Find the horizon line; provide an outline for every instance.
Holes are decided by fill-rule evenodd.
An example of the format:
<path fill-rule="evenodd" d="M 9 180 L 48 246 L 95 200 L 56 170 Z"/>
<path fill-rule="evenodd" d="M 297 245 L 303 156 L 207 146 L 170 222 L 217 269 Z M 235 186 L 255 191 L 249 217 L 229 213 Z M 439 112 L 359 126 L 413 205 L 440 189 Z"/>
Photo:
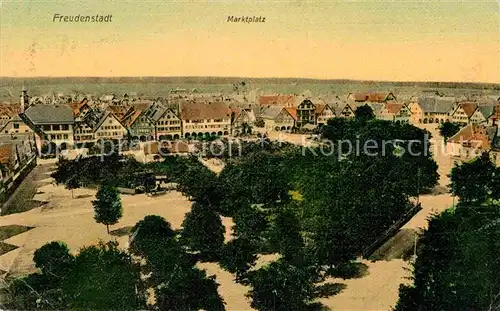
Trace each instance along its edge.
<path fill-rule="evenodd" d="M 479 84 L 496 85 L 500 86 L 500 82 L 470 81 L 441 81 L 431 80 L 427 81 L 423 80 L 418 81 L 412 80 L 378 80 L 347 78 L 322 78 L 300 77 L 263 77 L 241 76 L 162 76 L 146 76 L 139 75 L 135 76 L 0 76 L 0 79 L 57 79 L 72 78 L 87 79 L 92 78 L 109 79 L 132 78 L 138 79 L 149 78 L 184 79 L 191 79 L 195 78 L 200 79 L 250 79 L 263 80 L 267 79 L 282 80 L 292 80 L 331 81 L 360 82 L 385 83 L 406 83 L 423 84 L 427 83 L 431 84 L 434 83 L 453 84 L 451 83 L 460 84 Z"/>

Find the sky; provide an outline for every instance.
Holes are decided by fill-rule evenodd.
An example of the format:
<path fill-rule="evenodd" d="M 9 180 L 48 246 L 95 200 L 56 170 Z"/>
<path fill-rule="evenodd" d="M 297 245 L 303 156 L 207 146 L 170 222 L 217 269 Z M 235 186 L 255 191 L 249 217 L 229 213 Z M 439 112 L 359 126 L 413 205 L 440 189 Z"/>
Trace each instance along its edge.
<path fill-rule="evenodd" d="M 202 76 L 277 77 L 403 81 L 439 81 L 500 83 L 500 0 L 470 0 L 466 1 L 430 0 L 337 0 L 281 1 L 209 0 L 159 1 L 101 0 L 75 1 L 0 0 L 0 76 L 19 77 L 45 76 Z M 73 23 L 54 21 L 54 15 L 112 15 L 110 23 Z M 228 16 L 265 16 L 265 23 L 227 23 Z"/>

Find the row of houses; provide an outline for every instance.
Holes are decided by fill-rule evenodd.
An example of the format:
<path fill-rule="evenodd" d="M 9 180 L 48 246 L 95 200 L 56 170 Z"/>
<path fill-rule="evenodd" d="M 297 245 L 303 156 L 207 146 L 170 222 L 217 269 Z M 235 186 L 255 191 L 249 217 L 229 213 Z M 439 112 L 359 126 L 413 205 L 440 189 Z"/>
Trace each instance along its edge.
<path fill-rule="evenodd" d="M 496 103 L 456 102 L 443 98 L 423 98 L 407 103 L 399 103 L 392 92 L 374 92 L 349 94 L 345 101 L 338 97 L 312 98 L 281 94 L 260 96 L 257 103 L 221 96 L 212 96 L 200 94 L 194 101 L 180 98 L 166 102 L 162 100 L 132 100 L 125 105 L 111 103 L 105 104 L 85 99 L 67 104 L 44 105 L 34 104 L 29 98 L 27 91 L 23 88 L 19 105 L 0 106 L 0 134 L 35 133 L 38 146 L 43 141 L 50 141 L 63 148 L 100 140 L 115 140 L 127 138 L 144 141 L 149 140 L 172 140 L 184 138 L 237 135 L 247 131 L 256 121 L 262 119 L 265 129 L 275 131 L 291 131 L 296 128 L 313 129 L 333 118 L 353 118 L 358 106 L 369 105 L 378 119 L 387 120 L 400 123 L 441 123 L 449 120 L 463 124 L 495 124 L 500 116 L 500 105 Z"/>
<path fill-rule="evenodd" d="M 500 119 L 500 97 L 498 100 L 480 101 L 475 102 L 467 101 L 458 102 L 452 97 L 424 97 L 412 102 L 408 106 L 411 112 L 412 118 L 412 123 L 421 123 L 425 124 L 430 123 L 442 123 L 449 121 L 463 125 L 472 124 L 487 124 L 492 125 L 497 124 Z"/>

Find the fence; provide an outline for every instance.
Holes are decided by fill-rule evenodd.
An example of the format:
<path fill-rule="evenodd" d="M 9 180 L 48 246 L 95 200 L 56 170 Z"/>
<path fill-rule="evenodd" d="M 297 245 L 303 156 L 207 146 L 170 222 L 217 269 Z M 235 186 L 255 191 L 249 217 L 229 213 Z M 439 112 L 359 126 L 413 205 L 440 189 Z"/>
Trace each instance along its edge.
<path fill-rule="evenodd" d="M 391 238 L 414 216 L 422 209 L 421 204 L 419 203 L 413 207 L 401 218 L 395 223 L 380 237 L 373 243 L 369 246 L 363 250 L 362 255 L 365 259 L 369 258 L 374 252 Z"/>

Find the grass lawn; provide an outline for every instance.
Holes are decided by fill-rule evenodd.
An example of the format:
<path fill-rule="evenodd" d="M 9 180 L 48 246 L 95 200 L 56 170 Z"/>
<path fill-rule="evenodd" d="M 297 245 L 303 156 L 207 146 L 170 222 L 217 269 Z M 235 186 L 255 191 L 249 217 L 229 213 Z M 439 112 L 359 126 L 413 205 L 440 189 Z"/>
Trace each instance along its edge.
<path fill-rule="evenodd" d="M 33 229 L 33 227 L 24 226 L 16 225 L 8 225 L 6 226 L 1 226 L 0 229 L 0 241 L 6 240 L 7 239 L 11 237 L 25 232 L 29 230 Z"/>

